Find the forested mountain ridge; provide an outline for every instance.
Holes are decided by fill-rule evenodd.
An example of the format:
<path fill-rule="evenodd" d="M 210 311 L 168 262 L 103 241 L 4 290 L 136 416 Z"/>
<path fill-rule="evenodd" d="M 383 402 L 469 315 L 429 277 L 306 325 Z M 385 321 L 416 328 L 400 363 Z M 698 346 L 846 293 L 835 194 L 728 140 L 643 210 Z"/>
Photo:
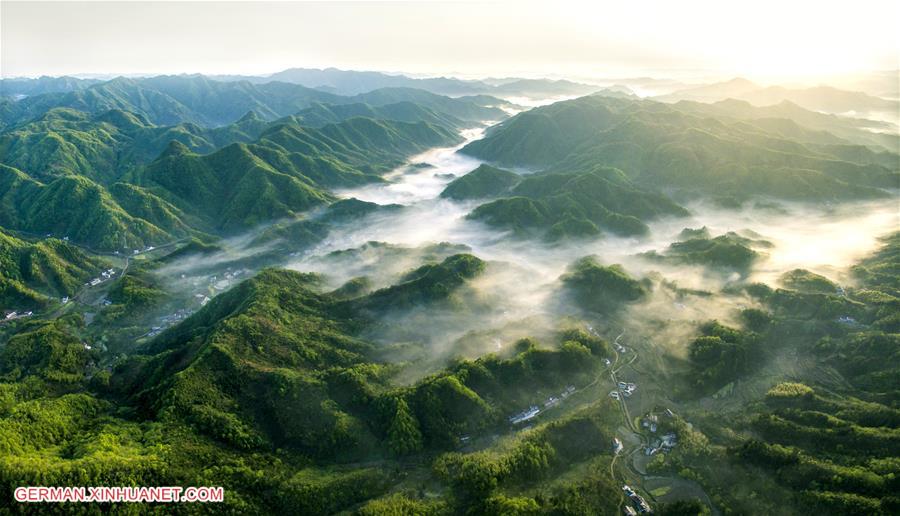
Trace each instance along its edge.
<path fill-rule="evenodd" d="M 381 180 L 377 175 L 403 163 L 405 157 L 435 146 L 446 146 L 460 141 L 453 128 L 417 120 L 416 113 L 440 123 L 453 120 L 424 108 L 414 107 L 408 122 L 353 117 L 311 128 L 291 117 L 267 124 L 251 113 L 234 124 L 219 129 L 204 129 L 188 124 L 167 128 L 155 127 L 132 114 L 113 110 L 93 117 L 68 109 L 55 109 L 36 120 L 0 135 L 3 161 L 28 167 L 32 172 L 5 166 L 0 171 L 0 194 L 6 207 L 0 214 L 0 225 L 39 234 L 49 233 L 103 249 L 139 248 L 181 238 L 194 231 L 206 232 L 235 231 L 296 214 L 332 200 L 329 189 Z M 155 160 L 149 161 L 162 143 L 167 142 Z"/>
<path fill-rule="evenodd" d="M 7 128 L 36 118 L 54 108 L 63 107 L 96 114 L 115 109 L 135 113 L 155 125 L 176 125 L 182 123 L 191 123 L 208 127 L 217 127 L 233 123 L 250 110 L 267 120 L 271 120 L 294 114 L 316 103 L 334 104 L 367 103 L 374 105 L 390 104 L 402 101 L 413 101 L 468 121 L 479 121 L 504 117 L 502 110 L 485 106 L 483 100 L 454 99 L 411 88 L 394 88 L 372 91 L 352 97 L 337 95 L 293 84 L 275 82 L 252 84 L 246 81 L 223 82 L 196 75 L 192 76 L 160 76 L 138 79 L 118 78 L 73 91 L 49 93 L 26 97 L 18 101 L 0 98 L 0 127 Z M 500 99 L 494 99 L 492 104 L 504 104 Z"/>
<path fill-rule="evenodd" d="M 611 98 L 595 95 L 531 110 L 516 116 L 493 128 L 485 138 L 467 145 L 462 151 L 500 165 L 569 172 L 589 170 L 597 166 L 616 166 L 635 183 L 650 188 L 671 188 L 709 192 L 743 198 L 754 195 L 765 195 L 794 199 L 846 199 L 884 196 L 883 188 L 896 188 L 900 182 L 897 166 L 872 157 L 879 155 L 860 146 L 856 152 L 849 152 L 847 141 L 833 147 L 823 143 L 809 149 L 804 144 L 746 122 L 693 114 L 673 106 L 647 101 Z M 859 163 L 847 160 L 862 159 Z"/>

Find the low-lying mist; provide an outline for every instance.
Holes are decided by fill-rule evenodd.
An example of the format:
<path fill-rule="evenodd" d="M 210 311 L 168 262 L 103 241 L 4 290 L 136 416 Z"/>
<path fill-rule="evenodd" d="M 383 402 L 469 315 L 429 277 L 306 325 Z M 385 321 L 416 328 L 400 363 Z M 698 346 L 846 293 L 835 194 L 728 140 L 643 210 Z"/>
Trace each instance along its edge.
<path fill-rule="evenodd" d="M 877 246 L 878 237 L 898 228 L 897 199 L 830 206 L 772 201 L 737 210 L 700 202 L 687 205 L 690 216 L 652 221 L 649 236 L 624 238 L 612 235 L 590 240 L 557 242 L 520 239 L 465 218 L 479 202 L 455 202 L 438 197 L 448 182 L 476 168 L 481 161 L 458 153 L 459 147 L 432 150 L 409 159 L 409 164 L 385 176 L 388 182 L 338 192 L 338 196 L 379 203 L 404 205 L 403 209 L 379 212 L 331 228 L 325 238 L 313 246 L 282 257 L 279 264 L 292 269 L 322 275 L 322 290 L 335 290 L 350 279 L 365 276 L 374 290 L 399 282 L 405 273 L 427 262 L 437 262 L 449 255 L 466 251 L 489 263 L 484 272 L 456 293 L 459 302 L 453 306 L 422 307 L 402 312 L 388 311 L 364 336 L 384 345 L 386 358 L 417 363 L 403 378 L 411 379 L 443 364 L 449 357 L 502 351 L 516 339 L 528 335 L 546 335 L 563 325 L 590 324 L 611 334 L 627 327 L 660 328 L 657 341 L 676 356 L 684 351 L 687 339 L 699 323 L 713 318 L 736 324 L 739 310 L 753 305 L 749 298 L 721 293 L 723 287 L 735 281 L 757 281 L 776 286 L 780 275 L 792 269 L 805 268 L 841 283 L 850 281 L 846 269 Z M 654 287 L 647 298 L 612 315 L 588 314 L 561 294 L 560 277 L 575 260 L 590 255 L 605 265 L 619 264 L 636 279 L 649 278 Z M 653 250 L 663 254 L 685 228 L 707 228 L 712 237 L 731 231 L 772 243 L 745 274 L 648 259 L 639 255 Z M 251 245 L 254 234 L 221 242 L 224 251 L 167 265 L 161 272 L 175 288 L 188 288 L 208 279 L 212 265 L 224 267 L 267 251 Z M 483 129 L 465 131 L 466 141 L 481 137 Z"/>

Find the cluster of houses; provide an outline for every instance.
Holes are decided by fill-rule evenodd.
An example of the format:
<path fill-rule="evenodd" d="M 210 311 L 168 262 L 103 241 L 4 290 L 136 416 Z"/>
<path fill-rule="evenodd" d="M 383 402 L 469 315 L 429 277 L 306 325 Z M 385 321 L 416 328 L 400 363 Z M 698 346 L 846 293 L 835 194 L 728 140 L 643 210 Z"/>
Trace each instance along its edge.
<path fill-rule="evenodd" d="M 516 425 L 530 420 L 537 416 L 542 410 L 538 405 L 533 405 L 519 413 L 513 415 L 508 418 L 508 420 L 511 424 Z M 551 396 L 544 402 L 543 409 L 546 410 L 557 405 L 575 392 L 575 388 L 573 385 L 569 385 L 561 392 L 559 396 Z"/>
<path fill-rule="evenodd" d="M 645 449 L 645 454 L 649 456 L 661 451 L 668 451 L 677 445 L 677 435 L 671 432 L 663 435 L 659 438 L 653 439 Z M 651 412 L 642 418 L 641 425 L 643 428 L 647 429 L 652 433 L 656 433 L 658 429 L 659 416 Z M 670 418 L 674 418 L 674 413 L 669 409 L 665 409 L 665 414 Z"/>
<path fill-rule="evenodd" d="M 153 337 L 159 334 L 167 328 L 172 326 L 182 321 L 194 313 L 194 310 L 187 308 L 182 308 L 171 314 L 164 316 L 159 319 L 159 324 L 152 327 L 150 331 L 144 336 Z"/>
<path fill-rule="evenodd" d="M 645 453 L 647 456 L 651 456 L 661 451 L 666 452 L 677 446 L 677 435 L 671 432 L 662 436 L 658 439 L 654 439 L 645 449 Z"/>
<path fill-rule="evenodd" d="M 639 513 L 644 514 L 653 513 L 649 505 L 643 497 L 638 494 L 628 485 L 623 485 L 622 489 L 631 502 L 633 506 L 626 506 L 624 510 L 624 514 L 633 516 Z"/>
<path fill-rule="evenodd" d="M 641 423 L 642 427 L 648 429 L 654 433 L 657 431 L 658 419 L 657 415 L 652 413 L 644 417 Z"/>
<path fill-rule="evenodd" d="M 538 415 L 541 411 L 537 405 L 533 405 L 526 409 L 521 412 L 509 417 L 508 419 L 511 424 L 516 425 L 532 419 Z"/>
<path fill-rule="evenodd" d="M 623 396 L 627 398 L 631 396 L 635 392 L 636 388 L 636 384 L 620 381 L 617 384 L 618 390 L 612 390 L 609 394 L 610 397 L 616 400 L 620 400 Z"/>
<path fill-rule="evenodd" d="M 85 286 L 91 286 L 91 287 L 99 285 L 101 283 L 113 278 L 117 272 L 112 268 L 111 268 L 104 271 L 102 271 L 99 277 L 91 279 L 89 282 L 85 283 Z M 64 303 L 68 301 L 68 298 L 63 298 L 65 299 Z"/>
<path fill-rule="evenodd" d="M 26 317 L 29 317 L 33 315 L 32 311 L 19 312 L 17 311 L 8 310 L 4 312 L 4 321 L 10 321 Z"/>
<path fill-rule="evenodd" d="M 855 326 L 859 325 L 858 321 L 857 321 L 853 318 L 849 316 L 842 316 L 837 319 L 838 323 L 844 324 L 850 326 Z"/>
<path fill-rule="evenodd" d="M 167 328 L 176 324 L 182 321 L 194 313 L 196 309 L 204 306 L 211 301 L 210 295 L 201 292 L 193 294 L 193 298 L 196 304 L 193 308 L 182 308 L 171 314 L 161 317 L 158 324 L 151 327 L 150 331 L 143 336 L 153 337 L 159 334 Z M 234 280 L 248 272 L 248 269 L 241 269 L 234 271 L 225 271 L 223 278 L 215 274 L 205 278 L 197 278 L 192 281 L 192 286 L 199 287 L 205 281 L 206 286 L 216 291 L 222 291 L 228 288 Z M 186 279 L 186 275 L 182 274 L 180 279 Z"/>
<path fill-rule="evenodd" d="M 215 290 L 220 291 L 226 290 L 232 283 L 234 281 L 249 271 L 248 269 L 240 269 L 233 271 L 227 270 L 222 278 L 217 275 L 212 275 L 205 278 L 206 284 Z M 192 280 L 192 285 L 196 287 L 201 285 L 205 279 L 202 278 L 196 278 Z M 180 279 L 185 279 L 186 275 L 182 274 Z"/>

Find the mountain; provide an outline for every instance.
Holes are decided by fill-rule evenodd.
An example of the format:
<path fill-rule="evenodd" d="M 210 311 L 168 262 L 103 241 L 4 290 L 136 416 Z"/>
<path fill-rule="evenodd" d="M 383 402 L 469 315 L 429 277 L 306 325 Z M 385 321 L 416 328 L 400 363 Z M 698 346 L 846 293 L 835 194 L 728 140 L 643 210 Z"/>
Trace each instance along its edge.
<path fill-rule="evenodd" d="M 128 182 L 143 187 L 197 220 L 200 226 L 227 232 L 250 228 L 263 222 L 285 218 L 333 201 L 327 189 L 352 186 L 382 180 L 375 174 L 398 165 L 405 157 L 430 147 L 455 142 L 458 137 L 445 129 L 424 123 L 408 123 L 356 118 L 314 129 L 296 125 L 289 120 L 269 127 L 253 144 L 233 144 L 208 155 L 198 155 L 174 143 L 159 159 L 129 175 Z"/>
<path fill-rule="evenodd" d="M 409 101 L 468 122 L 503 119 L 506 115 L 502 110 L 485 106 L 485 101 L 495 105 L 505 104 L 501 99 L 488 100 L 482 97 L 452 99 L 417 89 L 404 87 L 385 88 L 349 97 L 282 82 L 269 82 L 254 84 L 247 81 L 216 81 L 200 75 L 159 76 L 139 79 L 118 78 L 73 91 L 50 93 L 28 97 L 18 101 L 0 100 L 0 128 L 17 125 L 39 117 L 53 108 L 69 108 L 93 114 L 114 110 L 130 112 L 155 125 L 168 126 L 191 123 L 206 127 L 218 127 L 233 123 L 251 110 L 266 121 L 292 115 L 316 103 L 329 104 L 367 103 L 374 106 Z"/>
<path fill-rule="evenodd" d="M 458 288 L 484 271 L 485 263 L 471 254 L 458 254 L 449 257 L 438 264 L 427 264 L 411 272 L 404 282 L 374 292 L 363 298 L 348 302 L 356 311 L 367 312 L 381 312 L 414 308 L 445 300 Z"/>
<path fill-rule="evenodd" d="M 12 78 L 0 79 L 0 97 L 22 97 L 38 95 L 46 93 L 68 92 L 82 90 L 102 81 L 93 79 L 83 79 L 67 76 L 56 77 L 44 76 L 37 78 Z"/>
<path fill-rule="evenodd" d="M 108 266 L 105 260 L 90 256 L 76 247 L 58 239 L 45 239 L 34 244 L 17 238 L 0 230 L 0 308 L 20 311 L 40 308 L 48 304 L 47 296 L 57 297 L 72 296 L 77 292 L 83 283 L 96 276 L 100 271 Z"/>
<path fill-rule="evenodd" d="M 0 166 L 0 226 L 40 234 L 48 233 L 102 249 L 140 248 L 187 236 L 193 232 L 233 232 L 294 215 L 334 200 L 327 190 L 382 180 L 376 175 L 402 164 L 406 157 L 432 147 L 452 145 L 461 137 L 444 126 L 354 117 L 316 128 L 304 127 L 291 117 L 268 125 L 251 113 L 230 126 L 209 130 L 187 124 L 170 128 L 153 127 L 128 112 L 112 111 L 91 117 L 81 112 L 55 108 L 41 119 L 0 135 L 0 140 L 11 161 L 44 173 L 33 176 L 11 166 Z M 184 140 L 202 151 L 231 140 L 244 140 L 259 135 L 250 143 L 234 143 L 204 155 L 179 142 Z M 168 139 L 164 151 L 149 163 L 149 155 Z"/>
<path fill-rule="evenodd" d="M 109 191 L 100 185 L 82 176 L 64 176 L 47 183 L 38 182 L 19 170 L 0 164 L 0 226 L 41 235 L 49 234 L 58 238 L 63 237 L 101 249 L 139 248 L 162 243 L 171 237 L 168 232 L 152 222 L 126 212 Z M 171 223 L 172 227 L 178 227 L 178 221 L 160 219 L 153 221 L 162 224 Z M 167 215 L 173 213 L 171 209 L 163 204 L 160 208 L 160 212 Z M 138 198 L 147 196 L 137 189 L 134 193 Z M 149 200 L 141 199 L 142 203 Z"/>
<path fill-rule="evenodd" d="M 577 329 L 554 331 L 544 343 L 529 338 L 515 342 L 509 354 L 456 362 L 410 384 L 397 387 L 393 367 L 378 360 L 375 345 L 354 335 L 355 321 L 335 312 L 335 299 L 315 290 L 315 278 L 295 272 L 269 269 L 215 298 L 190 318 L 162 334 L 108 371 L 95 364 L 102 353 L 79 338 L 80 320 L 76 316 L 24 326 L 0 352 L 0 372 L 7 388 L 24 395 L 19 386 L 28 382 L 30 397 L 9 397 L 0 424 L 4 452 L 0 472 L 30 480 L 43 474 L 47 482 L 66 483 L 72 475 L 90 475 L 90 481 L 103 484 L 125 475 L 140 483 L 196 484 L 212 471 L 229 471 L 219 479 L 229 494 L 220 506 L 230 511 L 328 513 L 355 509 L 360 503 L 389 504 L 399 495 L 383 498 L 401 478 L 394 466 L 412 461 L 423 474 L 435 467 L 434 477 L 460 505 L 459 512 L 488 512 L 506 499 L 499 492 L 524 475 L 551 477 L 612 456 L 608 445 L 616 428 L 612 402 L 604 399 L 538 426 L 527 440 L 515 441 L 488 458 L 451 453 L 471 436 L 494 431 L 508 424 L 506 416 L 552 393 L 570 392 L 592 383 L 602 359 L 611 355 L 608 343 Z M 607 480 L 589 488 L 611 500 L 618 486 Z M 461 473 L 483 467 L 489 486 L 481 487 Z M 571 498 L 589 487 L 573 484 Z M 549 510 L 565 504 L 555 499 L 546 501 Z M 20 464 L 14 474 L 8 469 L 12 463 Z M 614 501 L 602 506 L 615 511 Z M 247 484 L 247 474 L 258 480 Z"/>
<path fill-rule="evenodd" d="M 570 265 L 564 275 L 560 277 L 564 290 L 573 297 L 574 301 L 581 307 L 587 310 L 603 313 L 611 313 L 621 308 L 627 304 L 636 302 L 646 298 L 649 294 L 648 288 L 641 282 L 631 277 L 620 265 L 604 266 L 599 263 L 595 257 L 589 256 L 580 259 Z"/>
<path fill-rule="evenodd" d="M 98 113 L 116 109 L 137 114 L 155 125 L 174 125 L 188 121 L 203 126 L 222 126 L 237 120 L 249 111 L 254 111 L 264 118 L 272 119 L 291 114 L 308 106 L 313 102 L 339 102 L 341 97 L 296 85 L 277 83 L 254 85 L 247 82 L 224 82 L 214 81 L 202 76 L 160 76 L 141 79 L 118 78 L 77 91 L 39 95 L 2 106 L 2 120 L 6 126 L 32 119 L 55 107 L 67 107 L 90 113 Z"/>
<path fill-rule="evenodd" d="M 359 102 L 377 106 L 381 106 L 405 101 L 412 102 L 467 122 L 482 122 L 488 120 L 496 121 L 507 118 L 506 112 L 496 106 L 505 105 L 504 101 L 494 98 L 481 96 L 452 98 L 435 94 L 424 90 L 409 88 L 383 88 L 354 96 L 348 98 L 352 102 Z"/>
<path fill-rule="evenodd" d="M 671 244 L 663 254 L 659 254 L 653 251 L 640 255 L 647 259 L 673 263 L 705 266 L 718 269 L 746 274 L 754 263 L 764 256 L 760 251 L 771 247 L 771 243 L 761 240 L 756 240 L 744 237 L 732 232 L 714 237 L 710 236 L 704 229 L 704 234 L 696 235 L 687 230 L 682 233 L 683 240 Z"/>
<path fill-rule="evenodd" d="M 766 122 L 756 125 L 751 119 L 736 120 L 712 109 L 701 112 L 703 104 L 669 105 L 647 100 L 613 98 L 596 95 L 550 105 L 519 114 L 493 128 L 484 139 L 468 144 L 462 152 L 501 166 L 514 166 L 565 172 L 589 171 L 598 166 L 617 167 L 637 186 L 649 189 L 678 189 L 688 196 L 703 192 L 739 200 L 758 195 L 805 200 L 871 198 L 887 195 L 882 188 L 896 188 L 899 179 L 897 166 L 885 166 L 889 160 L 876 157 L 880 151 L 872 152 L 862 148 L 850 152 L 848 141 L 833 145 L 821 142 L 807 147 L 777 125 Z M 861 162 L 847 161 L 860 158 Z"/>
<path fill-rule="evenodd" d="M 420 78 L 405 75 L 368 71 L 342 70 L 334 68 L 320 69 L 292 68 L 266 76 L 212 76 L 217 80 L 245 80 L 254 83 L 263 83 L 273 81 L 297 84 L 341 95 L 353 96 L 383 88 L 414 88 L 437 94 L 455 97 L 469 95 L 487 95 L 538 98 L 587 94 L 599 89 L 595 86 L 566 80 L 509 78 L 477 80 L 467 80 L 450 77 Z"/>
<path fill-rule="evenodd" d="M 236 122 L 219 128 L 209 129 L 186 123 L 167 127 L 154 126 L 135 114 L 119 110 L 113 110 L 92 115 L 69 108 L 54 108 L 34 120 L 0 133 L 0 153 L 3 163 L 27 172 L 36 179 L 47 180 L 63 175 L 80 175 L 101 183 L 110 183 L 132 168 L 153 160 L 173 141 L 180 142 L 195 152 L 206 153 L 233 142 L 251 142 L 259 136 L 268 124 L 251 112 Z"/>
<path fill-rule="evenodd" d="M 805 144 L 826 145 L 830 146 L 814 149 L 826 154 L 834 152 L 838 153 L 848 150 L 844 146 L 856 148 L 855 152 L 866 152 L 868 149 L 859 149 L 860 146 L 867 147 L 889 161 L 900 151 L 900 138 L 888 123 L 864 119 L 858 119 L 811 111 L 787 101 L 771 106 L 757 107 L 745 101 L 735 100 L 726 100 L 710 104 L 684 101 L 673 104 L 676 109 L 693 114 L 718 118 L 725 117 L 751 121 L 754 126 L 782 137 Z"/>
<path fill-rule="evenodd" d="M 832 113 L 886 111 L 896 114 L 900 107 L 900 102 L 872 96 L 862 92 L 841 90 L 830 86 L 822 86 L 800 89 L 793 89 L 777 86 L 772 86 L 744 93 L 737 98 L 758 106 L 773 105 L 788 101 L 810 110 Z"/>
<path fill-rule="evenodd" d="M 521 177 L 517 174 L 483 164 L 466 174 L 450 182 L 441 193 L 440 197 L 456 200 L 466 200 L 496 197 L 506 192 L 521 181 Z"/>
<path fill-rule="evenodd" d="M 887 111 L 895 114 L 900 108 L 900 102 L 870 95 L 860 91 L 849 91 L 823 85 L 809 88 L 789 88 L 781 86 L 762 87 L 746 79 L 736 78 L 729 81 L 688 88 L 654 98 L 661 101 L 674 102 L 683 100 L 705 102 L 714 102 L 730 99 L 744 100 L 756 106 L 767 106 L 779 104 L 786 101 L 796 104 L 806 109 L 831 113 Z"/>
<path fill-rule="evenodd" d="M 293 118 L 300 124 L 315 127 L 341 122 L 350 118 L 360 117 L 407 122 L 426 122 L 430 124 L 459 130 L 468 124 L 453 116 L 430 109 L 414 102 L 403 101 L 398 103 L 373 106 L 363 103 L 327 105 L 318 103 L 297 113 Z"/>
<path fill-rule="evenodd" d="M 704 102 L 711 102 L 718 101 L 730 98 L 739 98 L 745 94 L 756 91 L 763 87 L 749 80 L 740 77 L 736 77 L 727 81 L 695 86 L 679 90 L 663 96 L 655 97 L 655 100 L 670 102 L 675 102 L 681 100 L 686 100 Z"/>
<path fill-rule="evenodd" d="M 583 173 L 552 173 L 527 176 L 502 198 L 479 206 L 467 216 L 471 219 L 481 221 L 496 228 L 509 230 L 520 236 L 538 235 L 551 240 L 588 237 L 600 234 L 601 230 L 623 235 L 644 235 L 649 231 L 644 221 L 664 216 L 685 216 L 687 211 L 664 196 L 637 188 L 618 169 L 599 169 Z"/>
<path fill-rule="evenodd" d="M 484 86 L 477 81 L 466 81 L 458 79 L 442 77 L 436 78 L 413 78 L 403 75 L 396 75 L 377 72 L 340 70 L 335 68 L 315 69 L 292 68 L 268 76 L 264 80 L 285 82 L 304 85 L 313 88 L 326 88 L 330 91 L 343 95 L 355 95 L 383 88 L 417 88 L 444 95 L 461 95 L 484 91 Z"/>
<path fill-rule="evenodd" d="M 579 96 L 592 93 L 600 89 L 600 87 L 566 80 L 534 79 L 515 79 L 502 82 L 486 93 L 502 96 L 542 98 L 564 96 Z"/>

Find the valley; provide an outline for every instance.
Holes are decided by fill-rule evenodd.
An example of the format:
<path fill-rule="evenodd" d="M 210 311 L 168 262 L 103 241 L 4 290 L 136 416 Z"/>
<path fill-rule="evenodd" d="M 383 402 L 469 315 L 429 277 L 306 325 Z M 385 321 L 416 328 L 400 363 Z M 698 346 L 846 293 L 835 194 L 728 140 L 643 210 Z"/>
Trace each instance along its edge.
<path fill-rule="evenodd" d="M 17 485 L 223 485 L 224 506 L 178 505 L 176 513 L 399 514 L 617 514 L 648 510 L 661 514 L 892 514 L 897 508 L 898 448 L 898 200 L 900 169 L 897 133 L 872 133 L 855 120 L 783 103 L 758 106 L 742 100 L 680 98 L 667 102 L 573 82 L 517 81 L 494 85 L 381 76 L 289 70 L 282 76 L 329 81 L 329 90 L 257 78 L 170 76 L 92 82 L 9 83 L 18 100 L 4 99 L 0 148 L 0 303 L 9 316 L 0 325 L 0 481 L 11 492 Z M 127 514 L 125 504 L 106 504 L 102 510 Z M 388 86 L 358 92 L 364 80 Z"/>

